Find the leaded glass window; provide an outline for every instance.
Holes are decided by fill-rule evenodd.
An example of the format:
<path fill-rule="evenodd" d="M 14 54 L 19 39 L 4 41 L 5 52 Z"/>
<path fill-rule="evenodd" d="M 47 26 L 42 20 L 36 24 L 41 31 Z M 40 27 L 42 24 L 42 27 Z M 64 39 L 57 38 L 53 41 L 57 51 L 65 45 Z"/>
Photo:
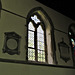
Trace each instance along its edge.
<path fill-rule="evenodd" d="M 72 49 L 72 54 L 74 65 L 75 67 L 75 25 L 73 23 L 71 26 L 70 24 L 68 35 L 69 33 L 69 37 Z"/>
<path fill-rule="evenodd" d="M 36 61 L 35 60 L 35 54 L 34 41 L 34 33 L 35 29 L 32 23 L 33 22 L 29 22 L 28 29 L 28 60 Z"/>
<path fill-rule="evenodd" d="M 71 40 L 73 51 L 74 57 L 75 55 L 75 42 L 73 38 L 71 38 Z"/>
<path fill-rule="evenodd" d="M 47 62 L 46 59 L 47 59 L 46 56 L 47 58 L 46 53 L 46 43 L 45 38 L 46 36 L 44 28 L 42 27 L 43 23 L 42 25 L 40 18 L 39 20 L 37 15 L 33 15 L 33 17 L 32 15 L 28 25 L 28 61 L 32 61 L 41 62 Z"/>
<path fill-rule="evenodd" d="M 45 48 L 44 43 L 45 43 L 44 40 L 44 32 L 41 27 L 40 25 L 37 29 L 37 43 L 38 49 L 37 47 L 38 51 L 38 61 L 42 61 L 45 62 L 45 49 L 44 46 Z"/>

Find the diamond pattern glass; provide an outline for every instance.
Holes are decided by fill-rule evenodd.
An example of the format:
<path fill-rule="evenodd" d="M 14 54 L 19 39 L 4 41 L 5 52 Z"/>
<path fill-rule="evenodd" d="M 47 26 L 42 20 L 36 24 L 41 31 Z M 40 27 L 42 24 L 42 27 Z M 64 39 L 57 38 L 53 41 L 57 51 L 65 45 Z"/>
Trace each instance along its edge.
<path fill-rule="evenodd" d="M 28 47 L 33 47 L 34 49 L 34 32 L 28 31 Z"/>
<path fill-rule="evenodd" d="M 33 49 L 28 48 L 28 60 L 36 61 L 35 60 L 35 50 Z"/>

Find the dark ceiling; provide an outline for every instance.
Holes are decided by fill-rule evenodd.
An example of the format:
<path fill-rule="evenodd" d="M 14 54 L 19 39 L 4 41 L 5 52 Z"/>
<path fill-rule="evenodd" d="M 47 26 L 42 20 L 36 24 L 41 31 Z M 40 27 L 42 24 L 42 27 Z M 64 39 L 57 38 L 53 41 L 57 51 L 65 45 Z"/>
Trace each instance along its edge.
<path fill-rule="evenodd" d="M 66 16 L 67 16 L 73 20 L 75 20 L 75 4 L 74 0 L 35 0 L 37 1 L 55 10 Z"/>

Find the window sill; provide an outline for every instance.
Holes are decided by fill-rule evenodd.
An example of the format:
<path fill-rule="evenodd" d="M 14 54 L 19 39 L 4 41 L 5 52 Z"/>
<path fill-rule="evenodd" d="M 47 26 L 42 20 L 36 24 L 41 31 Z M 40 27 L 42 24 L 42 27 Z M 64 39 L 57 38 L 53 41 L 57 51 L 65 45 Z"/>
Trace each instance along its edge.
<path fill-rule="evenodd" d="M 75 67 L 69 66 L 56 65 L 49 64 L 45 63 L 41 63 L 35 62 L 37 63 L 27 61 L 23 61 L 17 60 L 6 59 L 0 58 L 0 62 L 10 63 L 21 64 L 33 65 L 42 66 L 51 67 L 62 68 L 75 69 Z"/>
<path fill-rule="evenodd" d="M 47 62 L 43 62 L 35 61 L 29 61 L 29 60 L 25 62 L 30 63 L 35 64 L 33 63 L 38 64 L 49 64 Z"/>

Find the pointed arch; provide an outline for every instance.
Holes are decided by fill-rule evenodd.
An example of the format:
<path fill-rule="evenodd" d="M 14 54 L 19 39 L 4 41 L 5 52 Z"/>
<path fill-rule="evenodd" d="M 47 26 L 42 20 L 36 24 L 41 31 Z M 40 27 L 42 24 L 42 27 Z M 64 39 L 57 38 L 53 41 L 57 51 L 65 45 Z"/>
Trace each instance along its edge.
<path fill-rule="evenodd" d="M 40 7 L 35 7 L 37 8 L 33 8 L 29 13 L 28 12 L 27 19 L 26 23 L 27 21 L 27 26 L 29 25 L 28 24 L 30 21 L 30 17 L 34 15 L 35 14 L 38 16 L 42 23 L 41 25 L 42 29 L 44 29 L 46 34 L 45 35 L 45 42 L 46 40 L 45 44 L 46 42 L 46 46 L 47 52 L 46 53 L 47 57 L 46 55 L 46 60 L 47 60 L 49 64 L 54 64 L 52 63 L 57 64 L 56 55 L 56 48 L 55 43 L 54 32 L 54 28 L 53 23 L 51 19 L 45 11 Z M 27 49 L 26 55 L 28 55 L 28 51 Z M 25 59 L 28 59 L 28 56 L 26 56 L 27 58 Z M 27 28 L 27 32 L 28 31 L 28 26 Z M 27 34 L 28 34 L 29 33 L 27 33 Z M 27 45 L 27 47 L 28 47 L 28 46 Z"/>
<path fill-rule="evenodd" d="M 68 34 L 71 46 L 72 52 L 72 56 L 74 65 L 75 67 L 75 24 L 73 23 L 69 26 L 68 30 Z"/>

